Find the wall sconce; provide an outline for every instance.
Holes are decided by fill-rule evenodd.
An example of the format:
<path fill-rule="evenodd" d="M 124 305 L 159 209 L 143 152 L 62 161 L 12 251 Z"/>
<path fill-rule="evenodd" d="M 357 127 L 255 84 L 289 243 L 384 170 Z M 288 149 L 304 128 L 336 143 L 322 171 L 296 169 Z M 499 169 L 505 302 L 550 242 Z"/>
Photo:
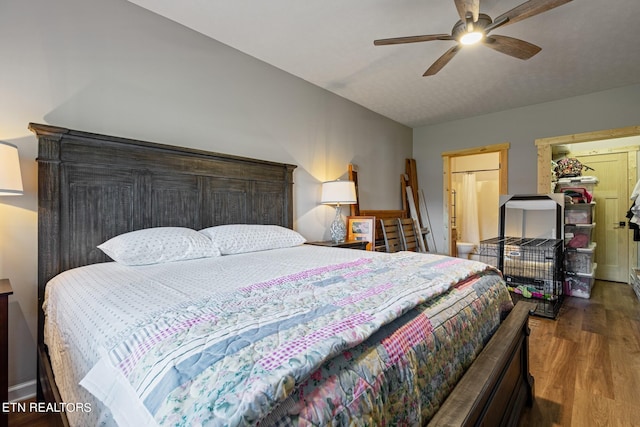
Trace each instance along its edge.
<path fill-rule="evenodd" d="M 17 146 L 6 142 L 0 141 L 0 196 L 23 195 L 23 190 Z"/>
<path fill-rule="evenodd" d="M 357 203 L 355 185 L 354 181 L 346 181 L 336 180 L 322 183 L 322 191 L 321 204 L 336 205 L 335 216 L 330 228 L 331 236 L 332 240 L 336 243 L 344 242 L 347 233 L 346 226 L 341 213 L 341 204 L 353 204 Z"/>

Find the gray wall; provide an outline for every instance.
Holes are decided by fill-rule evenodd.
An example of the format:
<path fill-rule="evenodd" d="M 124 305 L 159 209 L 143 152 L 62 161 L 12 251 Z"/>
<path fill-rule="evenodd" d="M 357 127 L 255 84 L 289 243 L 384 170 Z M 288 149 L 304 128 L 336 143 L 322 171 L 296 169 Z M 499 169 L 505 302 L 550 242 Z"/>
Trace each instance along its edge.
<path fill-rule="evenodd" d="M 372 209 L 400 209 L 399 175 L 404 172 L 404 159 L 412 156 L 412 130 L 399 124 L 123 0 L 26 0 L 3 2 L 0 15 L 0 139 L 19 145 L 25 196 L 0 199 L 0 277 L 10 277 L 16 293 L 10 298 L 10 385 L 23 385 L 12 396 L 24 395 L 34 385 L 35 371 L 37 247 L 36 140 L 26 127 L 32 121 L 89 131 L 295 164 L 295 228 L 311 240 L 329 238 L 327 228 L 334 214 L 330 207 L 318 205 L 321 181 L 345 177 L 349 161 L 360 165 L 361 207 Z"/>
<path fill-rule="evenodd" d="M 447 123 L 414 129 L 414 157 L 418 165 L 418 178 L 424 191 L 438 249 L 442 251 L 444 247 L 443 228 L 443 181 L 442 152 L 507 142 L 511 143 L 509 154 L 509 167 L 508 186 L 510 194 L 529 194 L 537 192 L 537 151 L 534 140 L 542 138 L 640 125 L 640 84 L 616 89 L 470 118 Z"/>

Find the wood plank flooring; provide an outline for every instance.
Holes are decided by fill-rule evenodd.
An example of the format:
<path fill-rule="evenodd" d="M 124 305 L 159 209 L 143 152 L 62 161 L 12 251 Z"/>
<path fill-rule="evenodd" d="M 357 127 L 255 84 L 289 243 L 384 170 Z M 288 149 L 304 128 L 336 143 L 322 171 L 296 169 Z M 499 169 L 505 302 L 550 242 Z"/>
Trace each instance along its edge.
<path fill-rule="evenodd" d="M 596 281 L 589 299 L 566 297 L 557 320 L 534 317 L 530 318 L 530 370 L 535 379 L 535 402 L 532 408 L 527 408 L 520 421 L 520 427 L 583 426 L 607 426 L 640 426 L 640 303 L 629 285 L 619 283 Z"/>
<path fill-rule="evenodd" d="M 10 412 L 8 424 L 9 427 L 47 427 L 56 426 L 55 421 L 51 419 L 50 415 L 46 413 L 24 411 L 26 412 Z M 29 406 L 29 402 L 35 402 L 35 399 L 30 399 L 25 401 L 24 401 L 27 407 Z"/>
<path fill-rule="evenodd" d="M 535 379 L 535 401 L 533 407 L 525 409 L 518 427 L 553 427 L 639 426 L 640 422 L 640 336 L 640 305 L 631 287 L 625 284 L 596 281 L 590 299 L 566 298 L 557 320 L 534 317 L 530 318 L 530 370 Z M 10 414 L 9 427 L 48 427 L 50 423 L 44 414 Z"/>

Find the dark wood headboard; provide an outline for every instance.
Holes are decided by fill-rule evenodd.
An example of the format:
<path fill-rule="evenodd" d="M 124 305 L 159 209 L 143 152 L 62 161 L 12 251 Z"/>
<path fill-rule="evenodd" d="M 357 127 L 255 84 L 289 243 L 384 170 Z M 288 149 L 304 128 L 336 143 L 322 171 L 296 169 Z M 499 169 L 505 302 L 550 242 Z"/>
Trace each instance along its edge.
<path fill-rule="evenodd" d="M 102 135 L 33 123 L 28 128 L 37 135 L 39 144 L 38 155 L 38 305 L 42 305 L 46 283 L 57 274 L 72 268 L 110 260 L 95 246 L 114 236 L 138 229 L 161 226 L 180 226 L 199 229 L 215 225 L 234 223 L 273 224 L 293 228 L 293 165 L 251 159 L 117 137 Z M 39 321 L 39 343 L 43 322 L 42 317 Z"/>

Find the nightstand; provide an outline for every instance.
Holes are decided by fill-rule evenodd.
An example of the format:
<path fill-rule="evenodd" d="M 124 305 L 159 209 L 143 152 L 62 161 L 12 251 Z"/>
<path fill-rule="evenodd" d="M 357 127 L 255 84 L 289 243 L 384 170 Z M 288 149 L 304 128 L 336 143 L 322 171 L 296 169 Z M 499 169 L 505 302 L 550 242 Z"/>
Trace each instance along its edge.
<path fill-rule="evenodd" d="M 13 292 L 9 279 L 0 279 L 0 403 L 8 402 L 8 298 Z M 0 427 L 8 426 L 8 412 L 0 411 Z"/>
<path fill-rule="evenodd" d="M 365 250 L 369 242 L 365 241 L 353 240 L 347 240 L 340 243 L 336 243 L 332 241 L 324 241 L 306 242 L 309 244 L 319 246 L 347 248 Z"/>

